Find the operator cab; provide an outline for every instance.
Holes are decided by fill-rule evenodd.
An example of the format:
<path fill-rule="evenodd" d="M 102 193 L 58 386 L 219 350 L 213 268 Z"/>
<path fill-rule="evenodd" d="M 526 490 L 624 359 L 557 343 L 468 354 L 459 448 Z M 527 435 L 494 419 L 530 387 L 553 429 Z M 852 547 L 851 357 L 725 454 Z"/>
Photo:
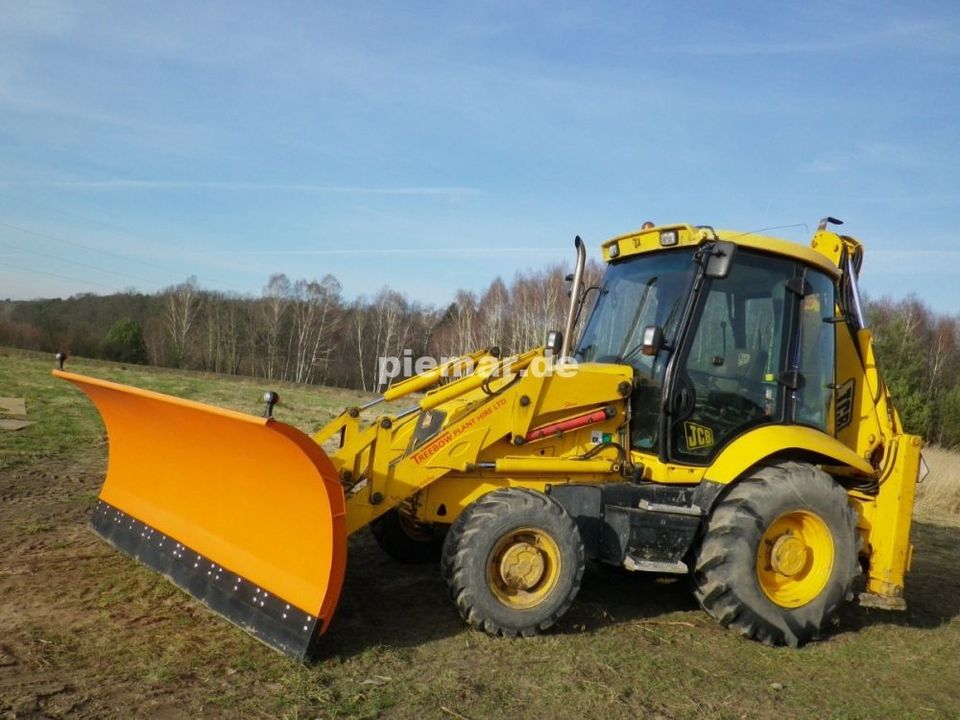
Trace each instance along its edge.
<path fill-rule="evenodd" d="M 815 267 L 797 257 L 777 254 L 738 237 L 736 244 L 720 239 L 714 232 L 682 226 L 670 229 L 656 228 L 609 242 L 603 247 L 610 262 L 574 356 L 577 361 L 631 365 L 635 375 L 630 411 L 631 446 L 634 450 L 658 455 L 661 460 L 694 465 L 709 465 L 722 447 L 753 427 L 770 423 L 807 425 L 833 434 L 831 405 L 833 396 L 835 279 L 827 267 Z M 674 231 L 674 246 L 664 248 L 657 238 Z M 772 246 L 787 244 L 770 239 Z"/>

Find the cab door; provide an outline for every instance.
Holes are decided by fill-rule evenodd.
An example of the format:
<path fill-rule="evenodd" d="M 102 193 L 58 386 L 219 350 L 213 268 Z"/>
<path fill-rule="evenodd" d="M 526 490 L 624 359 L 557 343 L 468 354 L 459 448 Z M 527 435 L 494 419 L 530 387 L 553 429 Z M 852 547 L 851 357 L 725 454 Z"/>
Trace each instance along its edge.
<path fill-rule="evenodd" d="M 740 248 L 727 277 L 711 280 L 705 286 L 672 374 L 667 454 L 672 460 L 695 465 L 709 464 L 722 447 L 741 434 L 763 424 L 796 422 L 826 430 L 830 395 L 833 384 L 833 324 L 825 321 L 833 307 L 833 286 L 831 278 L 787 258 L 759 253 Z"/>

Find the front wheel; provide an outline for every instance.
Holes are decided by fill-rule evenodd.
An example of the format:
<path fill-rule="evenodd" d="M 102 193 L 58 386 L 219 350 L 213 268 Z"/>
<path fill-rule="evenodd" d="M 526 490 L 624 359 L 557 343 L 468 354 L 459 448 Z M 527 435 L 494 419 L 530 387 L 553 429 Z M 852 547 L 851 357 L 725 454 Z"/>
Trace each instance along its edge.
<path fill-rule="evenodd" d="M 544 494 L 527 489 L 507 488 L 487 494 L 468 507 L 453 524 L 443 545 L 442 571 L 452 597 L 463 618 L 472 626 L 493 635 L 531 636 L 552 626 L 569 608 L 579 589 L 584 569 L 584 549 L 576 523 L 560 505 Z"/>
<path fill-rule="evenodd" d="M 818 638 L 837 613 L 842 602 L 852 598 L 852 583 L 859 574 L 857 518 L 846 493 L 828 474 L 809 464 L 787 462 L 760 468 L 735 486 L 713 511 L 695 561 L 694 583 L 696 596 L 703 608 L 724 626 L 771 645 L 786 644 L 794 647 Z"/>

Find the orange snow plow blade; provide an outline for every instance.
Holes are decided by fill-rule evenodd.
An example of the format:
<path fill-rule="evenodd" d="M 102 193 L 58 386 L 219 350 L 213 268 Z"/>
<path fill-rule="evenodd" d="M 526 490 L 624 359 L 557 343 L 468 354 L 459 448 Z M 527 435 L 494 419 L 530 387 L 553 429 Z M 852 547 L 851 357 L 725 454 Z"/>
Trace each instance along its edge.
<path fill-rule="evenodd" d="M 320 446 L 297 429 L 274 420 L 218 408 L 112 382 L 55 370 L 53 374 L 79 386 L 96 405 L 105 423 L 109 442 L 109 459 L 106 477 L 90 524 L 105 540 L 161 573 L 212 609 L 276 649 L 303 660 L 314 654 L 317 639 L 326 631 L 339 599 L 346 563 L 345 497 L 334 468 Z"/>

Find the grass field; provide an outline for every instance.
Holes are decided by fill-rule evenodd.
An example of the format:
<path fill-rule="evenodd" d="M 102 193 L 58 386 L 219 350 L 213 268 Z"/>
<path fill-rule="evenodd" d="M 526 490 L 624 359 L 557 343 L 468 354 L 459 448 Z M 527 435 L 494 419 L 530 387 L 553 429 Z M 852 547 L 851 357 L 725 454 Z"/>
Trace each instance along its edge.
<path fill-rule="evenodd" d="M 800 650 L 776 649 L 749 642 L 721 629 L 696 607 L 685 581 L 589 568 L 578 600 L 553 633 L 529 640 L 494 639 L 466 628 L 450 602 L 436 568 L 400 566 L 381 553 L 364 531 L 351 539 L 347 582 L 332 629 L 323 639 L 322 660 L 308 667 L 293 663 L 216 617 L 158 576 L 104 544 L 84 527 L 104 470 L 106 446 L 98 415 L 79 390 L 48 375 L 53 359 L 0 348 L 0 396 L 25 397 L 32 426 L 18 432 L 0 432 L 0 717 L 101 717 L 460 718 L 516 717 L 527 718 L 931 718 L 960 716 L 960 456 L 933 448 L 924 452 L 933 472 L 920 489 L 914 528 L 914 567 L 907 584 L 908 611 L 895 614 L 849 606 L 832 636 Z M 250 412 L 260 411 L 261 381 L 76 360 L 70 369 Z M 308 431 L 362 397 L 356 392 L 272 384 L 284 399 L 278 416 Z"/>

